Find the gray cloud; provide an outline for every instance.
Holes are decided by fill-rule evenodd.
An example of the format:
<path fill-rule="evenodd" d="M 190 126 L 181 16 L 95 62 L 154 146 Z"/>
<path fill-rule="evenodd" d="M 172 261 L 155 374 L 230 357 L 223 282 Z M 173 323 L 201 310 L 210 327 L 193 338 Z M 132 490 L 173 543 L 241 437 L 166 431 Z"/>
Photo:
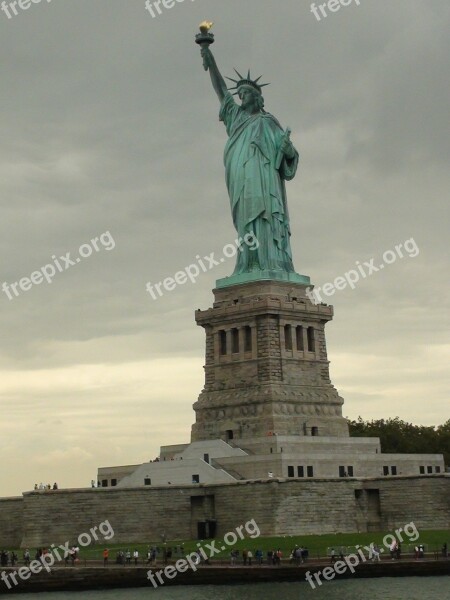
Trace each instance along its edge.
<path fill-rule="evenodd" d="M 444 324 L 448 314 L 448 137 L 448 3 L 444 0 L 364 0 L 316 22 L 307 0 L 185 1 L 152 20 L 140 0 L 63 0 L 37 5 L 10 20 L 0 13 L 0 50 L 3 57 L 0 148 L 2 281 L 15 282 L 63 254 L 109 229 L 117 245 L 113 251 L 97 253 L 55 278 L 54 283 L 37 286 L 12 301 L 0 294 L 0 395 L 2 403 L 1 448 L 15 457 L 1 475 L 0 494 L 19 493 L 37 479 L 60 479 L 64 485 L 88 485 L 99 464 L 139 462 L 156 455 L 159 445 L 187 440 L 194 416 L 191 407 L 202 386 L 203 333 L 195 327 L 193 310 L 211 306 L 213 281 L 232 272 L 232 260 L 154 302 L 145 291 L 146 281 L 157 282 L 234 240 L 221 158 L 227 134 L 218 120 L 218 105 L 192 37 L 204 16 L 216 21 L 214 51 L 224 74 L 249 67 L 272 85 L 265 89 L 266 108 L 294 130 L 292 136 L 301 154 L 301 171 L 288 188 L 296 268 L 320 285 L 413 236 L 421 249 L 418 258 L 402 260 L 330 299 L 337 312 L 327 334 L 334 383 L 346 400 L 345 414 L 369 418 L 395 416 L 432 425 L 448 419 L 446 372 L 449 350 Z M 36 447 L 47 459 L 27 467 Z M 67 471 L 67 464 L 76 457 L 78 466 Z"/>

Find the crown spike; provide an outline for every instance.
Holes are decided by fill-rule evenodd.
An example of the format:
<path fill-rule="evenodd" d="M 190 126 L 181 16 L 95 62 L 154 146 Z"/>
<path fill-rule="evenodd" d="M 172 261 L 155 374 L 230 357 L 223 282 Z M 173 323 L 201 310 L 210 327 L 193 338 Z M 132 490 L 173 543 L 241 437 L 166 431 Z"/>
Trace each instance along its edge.
<path fill-rule="evenodd" d="M 236 85 L 227 89 L 231 90 L 235 89 L 238 90 L 242 86 L 246 85 L 251 87 L 261 93 L 261 88 L 271 84 L 268 83 L 264 84 L 258 83 L 263 76 L 259 76 L 256 80 L 252 80 L 251 75 L 251 71 L 252 70 L 248 69 L 248 74 L 246 78 L 245 78 L 235 69 L 236 74 L 240 77 L 239 81 L 229 77 L 225 77 Z"/>

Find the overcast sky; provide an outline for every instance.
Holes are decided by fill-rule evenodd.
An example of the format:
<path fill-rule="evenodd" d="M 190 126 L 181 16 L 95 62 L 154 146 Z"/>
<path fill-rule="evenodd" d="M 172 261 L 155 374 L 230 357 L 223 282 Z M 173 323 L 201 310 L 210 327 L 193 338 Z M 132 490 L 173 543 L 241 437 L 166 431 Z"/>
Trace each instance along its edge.
<path fill-rule="evenodd" d="M 332 381 L 345 400 L 344 415 L 368 419 L 398 417 L 417 424 L 438 425 L 449 418 L 448 366 L 450 361 L 448 271 L 449 182 L 448 77 L 450 3 L 446 0 L 362 0 L 317 21 L 307 0 L 184 0 L 153 19 L 141 0 L 55 0 L 33 5 L 10 18 L 0 12 L 1 92 L 0 227 L 1 281 L 11 285 L 68 252 L 76 258 L 80 246 L 108 231 L 113 242 L 67 269 L 19 294 L 0 292 L 0 495 L 18 495 L 41 481 L 67 487 L 89 486 L 98 466 L 141 463 L 157 456 L 160 444 L 189 442 L 194 413 L 192 407 L 203 385 L 204 333 L 194 322 L 194 309 L 211 307 L 214 281 L 233 272 L 233 258 L 155 301 L 145 290 L 146 282 L 159 282 L 213 251 L 220 256 L 224 245 L 235 239 L 224 178 L 223 159 L 226 131 L 218 119 L 218 102 L 193 39 L 201 19 L 215 20 L 213 50 L 223 74 L 233 76 L 233 66 L 272 83 L 264 89 L 266 109 L 292 130 L 292 139 L 301 154 L 300 170 L 287 187 L 295 268 L 320 286 L 372 258 L 380 265 L 383 253 L 413 237 L 420 254 L 400 259 L 326 300 L 335 306 L 335 320 L 326 327 Z"/>

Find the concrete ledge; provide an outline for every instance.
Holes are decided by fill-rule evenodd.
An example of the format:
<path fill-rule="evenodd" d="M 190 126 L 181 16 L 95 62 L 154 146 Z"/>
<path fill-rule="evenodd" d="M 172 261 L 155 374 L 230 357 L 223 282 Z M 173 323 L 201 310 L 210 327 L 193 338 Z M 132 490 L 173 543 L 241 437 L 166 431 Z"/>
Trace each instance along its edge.
<path fill-rule="evenodd" d="M 450 480 L 450 473 L 426 474 L 424 475 L 406 475 L 367 477 L 351 477 L 341 478 L 313 477 L 309 478 L 287 477 L 260 478 L 240 480 L 231 482 L 217 483 L 182 484 L 142 486 L 93 488 L 89 487 L 83 488 L 64 488 L 57 490 L 50 490 L 46 491 L 38 490 L 32 490 L 23 493 L 23 496 L 38 495 L 48 497 L 58 494 L 74 494 L 85 493 L 89 494 L 93 493 L 116 494 L 131 490 L 146 493 L 156 490 L 187 489 L 195 490 L 201 488 L 218 488 L 259 483 L 259 484 L 300 482 L 305 484 L 322 482 L 325 483 L 339 483 L 344 484 L 350 481 L 357 481 L 361 483 L 385 482 L 411 480 L 425 480 L 437 479 Z M 12 498 L 0 498 L 0 501 L 5 500 L 21 500 L 20 496 Z"/>
<path fill-rule="evenodd" d="M 148 569 L 140 567 L 131 568 L 121 567 L 86 567 L 84 568 L 55 568 L 49 573 L 37 574 L 10 589 L 0 580 L 0 594 L 49 592 L 54 591 L 75 591 L 118 588 L 153 587 L 147 577 Z M 312 574 L 318 570 L 322 570 L 325 565 L 309 564 L 308 565 L 275 567 L 263 566 L 245 567 L 241 566 L 201 567 L 195 572 L 180 573 L 172 580 L 164 578 L 165 586 L 174 585 L 224 585 L 244 583 L 283 582 L 303 582 L 306 586 L 305 576 L 308 571 Z M 399 561 L 371 564 L 366 563 L 357 566 L 354 575 L 349 571 L 342 575 L 336 575 L 336 578 L 364 578 L 387 577 L 428 576 L 441 576 L 450 575 L 450 560 L 443 559 L 434 561 Z M 6 575 L 15 569 L 5 569 Z M 152 568 L 153 573 L 159 568 Z M 326 587 L 327 581 L 322 584 Z"/>

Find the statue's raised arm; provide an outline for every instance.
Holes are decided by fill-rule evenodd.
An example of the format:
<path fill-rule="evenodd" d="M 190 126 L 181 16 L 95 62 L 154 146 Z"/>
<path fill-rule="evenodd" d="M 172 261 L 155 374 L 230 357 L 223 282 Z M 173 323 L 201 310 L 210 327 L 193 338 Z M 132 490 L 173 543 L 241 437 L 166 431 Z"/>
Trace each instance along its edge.
<path fill-rule="evenodd" d="M 201 48 L 201 53 L 203 60 L 203 66 L 205 70 L 209 70 L 214 90 L 215 90 L 220 102 L 222 102 L 227 92 L 227 86 L 218 68 L 212 52 L 210 50 L 210 45 L 214 43 L 214 35 L 209 32 L 214 23 L 205 20 L 200 25 L 200 34 L 197 34 L 196 38 L 196 42 Z"/>
<path fill-rule="evenodd" d="M 214 57 L 211 50 L 207 47 L 201 49 L 201 54 L 203 58 L 203 64 L 209 71 L 213 87 L 218 97 L 220 102 L 222 102 L 227 92 L 227 86 L 225 81 L 218 68 Z"/>

